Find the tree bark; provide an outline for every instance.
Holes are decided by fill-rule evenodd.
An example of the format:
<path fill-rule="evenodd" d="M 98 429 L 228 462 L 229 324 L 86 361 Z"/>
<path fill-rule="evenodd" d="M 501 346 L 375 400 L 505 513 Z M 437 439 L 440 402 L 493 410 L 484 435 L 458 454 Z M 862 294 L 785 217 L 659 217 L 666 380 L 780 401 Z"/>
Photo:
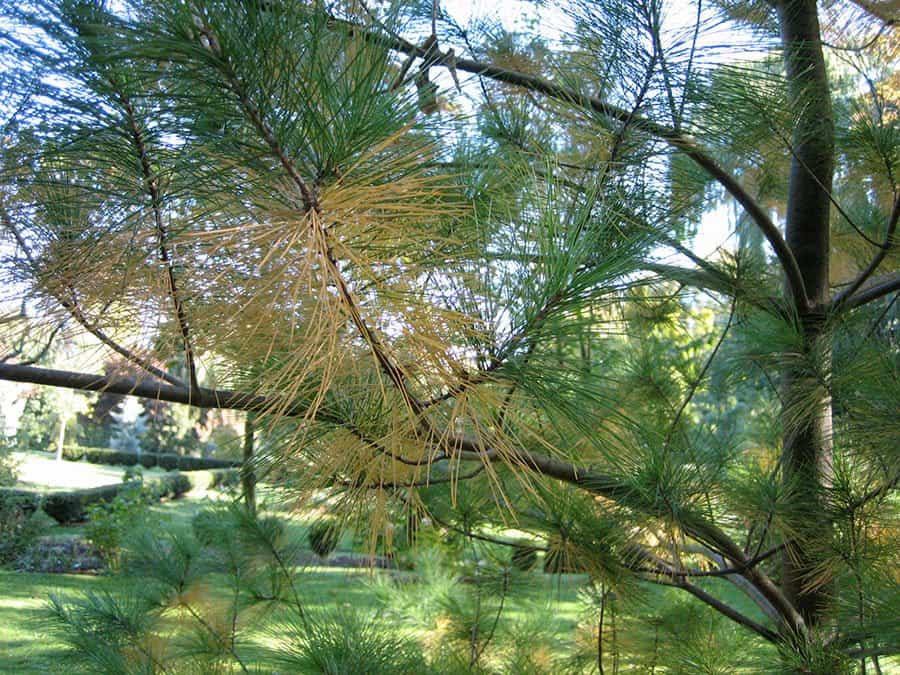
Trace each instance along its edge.
<path fill-rule="evenodd" d="M 254 453 L 254 441 L 256 413 L 251 411 L 246 414 L 245 421 L 243 445 L 243 463 L 241 469 L 241 479 L 246 508 L 251 515 L 256 515 L 256 475 L 253 467 Z"/>
<path fill-rule="evenodd" d="M 57 441 L 56 460 L 58 461 L 62 461 L 63 455 L 65 436 L 65 432 L 67 423 L 67 419 L 64 414 L 60 414 L 59 419 L 60 419 L 60 423 Z"/>
<path fill-rule="evenodd" d="M 797 365 L 787 369 L 783 376 L 784 395 L 782 468 L 784 481 L 793 489 L 793 525 L 799 530 L 795 542 L 786 547 L 783 562 L 783 591 L 809 625 L 819 623 L 827 604 L 829 586 L 820 579 L 810 586 L 819 558 L 814 544 L 828 534 L 821 529 L 822 497 L 830 479 L 832 460 L 831 425 L 831 401 L 822 381 L 830 366 L 824 326 L 829 294 L 829 222 L 834 161 L 834 122 L 815 0 L 783 0 L 777 4 L 791 108 L 797 113 L 792 139 L 792 157 L 787 197 L 786 240 L 798 264 L 807 294 L 808 305 L 797 307 L 802 337 L 802 353 Z"/>

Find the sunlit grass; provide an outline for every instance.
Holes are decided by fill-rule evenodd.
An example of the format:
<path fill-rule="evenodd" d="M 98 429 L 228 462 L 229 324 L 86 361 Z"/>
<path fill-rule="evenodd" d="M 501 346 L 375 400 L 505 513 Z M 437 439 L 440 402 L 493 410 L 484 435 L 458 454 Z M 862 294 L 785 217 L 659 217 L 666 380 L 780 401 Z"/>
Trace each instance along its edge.
<path fill-rule="evenodd" d="M 0 673 L 63 673 L 66 648 L 47 632 L 42 616 L 48 597 L 54 593 L 66 598 L 87 591 L 105 589 L 116 595 L 126 592 L 125 581 L 116 577 L 104 576 L 26 573 L 0 570 Z M 320 567 L 310 553 L 297 579 L 298 590 L 305 609 L 312 612 L 342 608 L 366 612 L 378 612 L 383 609 L 370 583 L 375 577 L 392 574 L 413 584 L 417 573 L 361 568 L 329 567 L 325 560 Z M 540 606 L 540 612 L 549 612 L 562 628 L 563 635 L 574 635 L 581 608 L 577 600 L 578 589 L 586 582 L 582 575 L 552 576 L 534 572 L 528 580 L 529 591 L 524 594 L 515 593 L 508 597 L 502 623 L 514 624 L 532 617 L 537 608 L 533 601 L 536 596 L 546 599 Z M 54 460 L 30 452 L 25 458 L 43 485 L 58 487 L 65 480 L 70 487 L 82 487 L 120 481 L 124 468 Z M 258 616 L 248 613 L 243 642 L 251 661 L 291 635 L 286 610 L 276 608 Z M 149 519 L 164 528 L 187 528 L 201 510 L 231 496 L 211 490 L 175 500 L 168 500 L 148 506 Z M 306 549 L 307 530 L 317 514 L 262 511 L 262 515 L 277 515 L 284 523 L 284 537 Z M 367 559 L 351 531 L 345 531 L 331 557 Z M 84 535 L 84 524 L 53 527 L 48 535 L 55 539 Z M 427 641 L 427 636 L 414 631 L 416 639 Z M 162 472 L 143 470 L 145 477 Z M 414 630 L 398 624 L 394 630 Z M 264 486 L 260 494 L 268 495 Z"/>
<path fill-rule="evenodd" d="M 57 593 L 66 598 L 81 592 L 105 588 L 115 593 L 124 591 L 124 581 L 113 577 L 22 573 L 0 570 L 0 673 L 59 673 L 64 646 L 47 636 L 42 625 L 42 611 L 50 594 Z M 378 611 L 377 599 L 366 583 L 372 575 L 389 574 L 385 571 L 328 567 L 307 568 L 299 577 L 298 589 L 306 610 L 330 609 L 341 606 L 363 611 Z M 574 595 L 584 580 L 578 577 L 570 577 L 560 580 L 535 573 L 534 582 L 552 598 L 547 606 L 557 620 L 561 620 L 567 633 L 574 630 L 580 609 Z M 279 616 L 280 612 L 273 612 L 264 623 L 248 626 L 248 642 L 259 647 L 273 646 L 277 641 L 288 637 L 287 627 Z M 535 607 L 512 599 L 504 614 L 504 622 L 526 619 Z"/>
<path fill-rule="evenodd" d="M 89 575 L 35 574 L 0 570 L 0 673 L 59 673 L 59 660 L 65 650 L 64 646 L 43 634 L 41 611 L 51 593 L 57 593 L 64 597 L 71 597 L 75 594 L 97 588 L 110 580 Z"/>
<path fill-rule="evenodd" d="M 104 576 L 26 573 L 0 570 L 0 673 L 59 673 L 65 647 L 46 632 L 41 615 L 50 594 L 55 593 L 65 598 L 87 591 L 105 589 L 115 594 L 124 593 L 126 581 L 116 577 Z M 415 573 L 313 565 L 304 567 L 297 579 L 298 592 L 306 610 L 313 611 L 344 607 L 355 611 L 376 612 L 380 609 L 379 600 L 368 583 L 378 575 L 397 574 L 414 584 Z M 586 580 L 578 575 L 556 577 L 536 573 L 531 576 L 529 597 L 549 598 L 545 607 L 562 625 L 566 634 L 574 633 L 580 610 L 576 597 L 578 589 Z M 290 636 L 283 609 L 264 614 L 264 619 L 247 625 L 245 637 L 251 658 L 257 650 L 261 652 Z M 150 506 L 150 517 L 165 527 L 188 526 L 195 515 L 214 501 L 209 498 L 185 498 Z M 504 612 L 504 623 L 527 619 L 536 606 L 519 597 L 511 596 Z M 293 541 L 304 541 L 310 520 L 297 515 L 285 521 L 285 535 Z M 367 558 L 354 550 L 352 533 L 345 533 L 334 555 Z M 82 534 L 81 525 L 54 528 L 53 536 Z"/>
<path fill-rule="evenodd" d="M 50 453 L 24 452 L 14 452 L 13 457 L 17 464 L 18 482 L 16 487 L 26 487 L 34 489 L 76 489 L 97 487 L 121 482 L 127 467 L 94 464 L 80 461 L 56 460 Z M 142 474 L 146 477 L 157 477 L 165 474 L 164 470 L 142 468 Z"/>

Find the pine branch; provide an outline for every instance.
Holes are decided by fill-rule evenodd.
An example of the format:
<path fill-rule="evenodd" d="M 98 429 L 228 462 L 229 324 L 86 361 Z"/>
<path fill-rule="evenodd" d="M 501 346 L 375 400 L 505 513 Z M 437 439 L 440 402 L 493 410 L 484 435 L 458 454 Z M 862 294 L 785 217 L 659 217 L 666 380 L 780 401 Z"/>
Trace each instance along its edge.
<path fill-rule="evenodd" d="M 888 275 L 886 280 L 857 293 L 843 304 L 844 308 L 849 309 L 855 309 L 881 298 L 894 292 L 900 291 L 900 272 L 896 272 Z"/>
<path fill-rule="evenodd" d="M 736 308 L 736 303 L 732 302 L 728 318 L 725 326 L 708 358 L 704 364 L 700 372 L 691 384 L 687 394 L 679 407 L 668 428 L 663 445 L 665 451 L 667 451 L 674 433 L 681 418 L 694 396 L 701 383 L 717 355 L 732 325 Z"/>
<path fill-rule="evenodd" d="M 694 596 L 726 617 L 752 631 L 772 643 L 780 644 L 784 641 L 778 634 L 746 616 L 698 587 L 685 581 L 675 581 L 670 583 L 662 582 L 657 583 L 682 589 Z"/>
<path fill-rule="evenodd" d="M 884 241 L 873 258 L 867 266 L 853 281 L 849 286 L 838 294 L 831 302 L 831 310 L 838 310 L 854 300 L 853 296 L 871 276 L 876 271 L 893 247 L 900 214 L 900 194 L 895 199 L 891 215 L 889 219 Z M 860 305 L 851 305 L 855 307 Z"/>
<path fill-rule="evenodd" d="M 797 261 L 779 230 L 763 208 L 743 187 L 738 180 L 721 166 L 694 140 L 671 128 L 625 110 L 604 100 L 555 83 L 542 77 L 500 67 L 489 63 L 468 59 L 461 59 L 438 50 L 432 57 L 435 65 L 466 72 L 523 88 L 604 116 L 611 120 L 632 125 L 636 129 L 661 140 L 690 158 L 726 190 L 744 209 L 769 242 L 782 266 L 796 307 L 802 311 L 808 309 L 809 303 L 805 286 Z M 427 54 L 422 48 L 402 38 L 383 34 L 351 22 L 331 17 L 330 24 L 336 29 L 374 41 L 392 50 L 424 58 Z"/>
<path fill-rule="evenodd" d="M 148 373 L 176 387 L 185 386 L 182 381 L 163 370 L 155 366 L 114 340 L 85 315 L 79 305 L 73 288 L 69 287 L 68 290 L 71 295 L 71 300 L 51 292 L 52 297 L 84 328 L 102 343 L 127 360 Z M 37 271 L 37 262 L 34 258 L 27 243 L 5 209 L 1 209 L 0 218 L 7 229 L 12 233 L 33 271 Z"/>
<path fill-rule="evenodd" d="M 219 58 L 217 62 L 229 88 L 239 101 L 242 109 L 256 131 L 263 139 L 272 154 L 286 172 L 300 193 L 304 214 L 309 220 L 308 227 L 317 229 L 314 235 L 319 252 L 355 327 L 368 345 L 380 366 L 403 397 L 405 402 L 413 414 L 420 416 L 423 411 L 422 404 L 412 393 L 406 383 L 406 376 L 401 366 L 396 363 L 385 346 L 364 319 L 359 306 L 340 270 L 328 239 L 329 235 L 318 221 L 321 211 L 316 190 L 303 179 L 293 160 L 288 155 L 257 107 L 251 102 L 242 82 L 223 56 L 219 41 L 207 25 L 201 29 L 212 50 Z M 425 419 L 421 419 L 430 435 L 435 435 Z"/>
<path fill-rule="evenodd" d="M 105 391 L 208 408 L 225 408 L 248 411 L 263 412 L 279 405 L 283 416 L 301 417 L 309 412 L 309 406 L 247 393 L 201 388 L 195 393 L 186 388 L 151 382 L 5 364 L 0 364 L 0 379 L 91 391 Z M 459 434 L 449 433 L 428 440 L 439 443 L 446 455 L 485 462 L 512 461 L 532 472 L 560 480 L 590 493 L 619 502 L 631 503 L 634 496 L 631 487 L 614 477 L 602 474 L 559 459 L 519 449 L 514 453 L 501 453 L 482 442 Z M 680 524 L 685 533 L 716 551 L 737 566 L 747 567 L 748 559 L 741 549 L 721 529 L 698 514 L 685 514 Z M 795 632 L 805 633 L 806 629 L 802 618 L 767 576 L 755 567 L 751 567 L 743 574 L 776 608 L 786 624 Z"/>
<path fill-rule="evenodd" d="M 469 480 L 476 477 L 485 471 L 484 465 L 481 465 L 469 472 L 464 474 L 456 474 L 441 478 L 431 478 L 429 473 L 429 476 L 423 479 L 402 483 L 391 482 L 385 483 L 373 483 L 362 487 L 368 490 L 400 490 L 418 487 L 429 487 L 434 485 L 451 483 L 456 484 L 457 482 Z M 350 481 L 341 481 L 340 486 L 348 488 L 358 488 L 358 485 Z"/>
<path fill-rule="evenodd" d="M 53 329 L 47 338 L 43 347 L 34 355 L 26 359 L 17 361 L 17 365 L 29 366 L 33 365 L 44 358 L 50 350 L 56 337 L 65 325 L 67 319 L 62 319 Z M 4 363 L 11 358 L 21 355 L 21 348 L 15 350 L 14 354 L 4 356 L 0 361 L 0 363 Z"/>
<path fill-rule="evenodd" d="M 154 173 L 142 131 L 138 122 L 134 107 L 129 97 L 118 85 L 116 80 L 111 74 L 108 78 L 112 86 L 126 116 L 132 141 L 139 160 L 146 190 L 151 202 L 157 239 L 159 257 L 165 268 L 169 294 L 172 301 L 176 320 L 182 339 L 189 384 L 192 390 L 199 389 L 194 352 L 183 300 L 178 291 L 172 258 L 167 242 L 168 234 L 163 218 L 161 194 L 159 188 L 158 176 Z"/>
<path fill-rule="evenodd" d="M 199 387 L 194 397 L 189 386 L 168 384 L 155 380 L 148 380 L 125 377 L 115 377 L 10 364 L 0 364 L 0 379 L 4 380 L 60 387 L 84 391 L 104 392 L 183 404 L 203 408 L 264 412 L 279 404 L 273 399 L 247 393 Z M 308 406 L 292 406 L 287 411 L 292 416 L 302 416 L 306 411 Z"/>
<path fill-rule="evenodd" d="M 219 645 L 226 649 L 238 665 L 243 673 L 249 673 L 250 672 L 230 641 L 226 639 L 197 612 L 189 603 L 182 601 L 181 606 L 185 608 L 188 612 L 212 637 Z"/>
<path fill-rule="evenodd" d="M 897 488 L 900 483 L 900 474 L 896 474 L 892 479 L 881 485 L 871 490 L 853 501 L 845 507 L 844 512 L 851 514 L 855 511 L 867 505 L 870 501 L 884 497 Z"/>

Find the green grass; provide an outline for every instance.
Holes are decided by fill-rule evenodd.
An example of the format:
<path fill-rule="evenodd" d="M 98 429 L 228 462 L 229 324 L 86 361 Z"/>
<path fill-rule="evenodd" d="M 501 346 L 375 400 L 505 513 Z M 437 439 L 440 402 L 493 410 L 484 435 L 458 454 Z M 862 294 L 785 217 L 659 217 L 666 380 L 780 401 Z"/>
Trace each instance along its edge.
<path fill-rule="evenodd" d="M 90 590 L 108 590 L 114 594 L 124 592 L 126 581 L 110 576 L 35 574 L 0 570 L 0 673 L 59 673 L 66 648 L 46 632 L 41 613 L 51 592 L 68 598 Z M 378 601 L 368 583 L 374 575 L 388 574 L 384 571 L 313 566 L 308 568 L 299 576 L 298 591 L 307 610 L 345 607 L 360 610 L 378 610 Z M 578 614 L 577 589 L 584 580 L 580 577 L 553 578 L 536 572 L 533 576 L 534 595 L 550 599 L 553 614 L 574 629 Z M 150 506 L 151 518 L 167 527 L 188 526 L 195 515 L 214 501 L 211 495 L 204 498 L 185 498 Z M 268 643 L 285 634 L 277 610 L 246 636 L 257 645 Z M 309 521 L 292 517 L 286 524 L 286 535 L 290 540 L 306 542 L 305 536 Z M 503 621 L 515 621 L 526 617 L 534 608 L 526 603 L 510 600 Z M 67 537 L 82 534 L 83 526 L 75 525 L 53 528 L 52 537 Z M 346 532 L 336 553 L 366 557 L 352 549 L 352 535 Z"/>
<path fill-rule="evenodd" d="M 61 672 L 59 663 L 67 648 L 46 634 L 41 613 L 51 592 L 68 598 L 88 590 L 108 590 L 114 593 L 123 591 L 125 582 L 114 577 L 82 575 L 61 575 L 21 573 L 0 570 L 0 673 L 18 673 L 24 675 Z M 384 574 L 377 571 L 324 567 L 308 568 L 299 578 L 298 589 L 306 609 L 313 610 L 344 606 L 358 610 L 377 610 L 376 599 L 366 583 L 371 574 Z M 561 617 L 573 628 L 577 614 L 575 599 L 578 579 L 569 579 L 559 584 L 552 579 L 535 574 L 535 582 L 552 595 L 554 616 Z M 275 614 L 266 625 L 258 625 L 249 637 L 252 641 L 261 644 L 285 635 Z M 526 607 L 511 603 L 503 620 L 514 621 L 525 617 Z"/>
<path fill-rule="evenodd" d="M 35 452 L 13 452 L 13 458 L 17 465 L 18 481 L 14 487 L 40 490 L 88 488 L 120 483 L 127 467 L 95 464 L 80 461 L 76 462 L 65 460 L 57 461 L 51 453 Z M 142 472 L 145 477 L 157 477 L 167 473 L 159 468 L 142 468 Z"/>
<path fill-rule="evenodd" d="M 56 593 L 64 597 L 71 597 L 85 591 L 105 589 L 114 593 L 122 591 L 124 582 L 113 577 L 102 576 L 22 573 L 0 570 L 0 673 L 36 674 L 61 672 L 59 662 L 67 649 L 47 634 L 43 626 L 42 611 L 50 594 Z M 310 609 L 345 604 L 357 608 L 374 608 L 374 601 L 364 582 L 369 573 L 364 570 L 351 570 L 335 568 L 314 568 L 300 577 L 299 589 L 304 602 Z M 261 626 L 252 636 L 257 641 L 272 639 L 265 626 Z"/>
<path fill-rule="evenodd" d="M 60 673 L 58 662 L 65 650 L 62 645 L 46 638 L 42 633 L 41 611 L 51 593 L 57 593 L 64 597 L 100 587 L 107 580 L 88 575 L 38 574 L 22 573 L 0 570 L 0 673 Z"/>
<path fill-rule="evenodd" d="M 47 631 L 42 614 L 50 595 L 54 593 L 66 598 L 91 590 L 106 590 L 116 595 L 127 592 L 126 580 L 112 576 L 23 573 L 0 569 L 0 673 L 64 673 L 63 659 L 67 648 Z M 298 578 L 298 590 L 305 608 L 311 611 L 341 607 L 378 611 L 379 601 L 369 582 L 377 575 L 390 574 L 386 571 L 315 566 L 307 568 Z M 535 573 L 529 581 L 531 588 L 528 598 L 541 598 L 536 605 L 522 597 L 509 597 L 503 621 L 512 623 L 534 615 L 536 607 L 541 607 L 563 623 L 568 634 L 577 624 L 579 608 L 576 598 L 579 586 L 585 582 L 583 577 L 553 577 Z M 121 481 L 122 468 L 95 465 L 79 462 L 56 462 L 40 455 L 30 459 L 30 486 L 36 489 L 51 487 L 54 482 L 68 481 L 72 488 Z M 194 516 L 203 509 L 228 496 L 213 491 L 148 506 L 151 522 L 160 523 L 165 528 L 189 527 Z M 286 628 L 279 618 L 282 610 L 276 610 L 252 628 L 246 637 L 258 646 L 286 636 Z M 285 537 L 307 549 L 307 532 L 315 516 L 293 517 L 283 511 L 272 513 L 285 520 Z M 353 532 L 344 532 L 334 555 L 368 558 L 354 544 Z M 84 536 L 84 524 L 54 526 L 47 534 L 55 539 Z M 44 485 L 40 485 L 38 469 L 48 463 L 56 473 L 45 475 Z M 414 579 L 414 573 L 400 573 L 403 578 Z M 145 476 L 153 475 L 153 471 L 144 471 Z M 72 473 L 72 464 L 79 469 Z"/>

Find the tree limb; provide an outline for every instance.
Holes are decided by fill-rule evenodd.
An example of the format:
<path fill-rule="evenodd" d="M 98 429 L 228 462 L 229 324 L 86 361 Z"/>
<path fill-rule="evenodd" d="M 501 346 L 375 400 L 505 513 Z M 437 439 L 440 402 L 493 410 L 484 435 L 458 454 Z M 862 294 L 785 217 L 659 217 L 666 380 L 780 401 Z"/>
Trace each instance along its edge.
<path fill-rule="evenodd" d="M 33 365 L 42 359 L 49 351 L 56 336 L 66 323 L 65 317 L 62 321 L 57 324 L 51 332 L 42 348 L 33 356 L 25 360 L 17 361 L 17 365 L 29 366 Z M 9 354 L 0 359 L 0 363 L 5 363 L 11 358 L 21 355 L 22 348 L 16 348 Z"/>
<path fill-rule="evenodd" d="M 301 417 L 309 412 L 309 405 L 242 392 L 201 388 L 193 393 L 189 388 L 130 378 L 104 376 L 0 363 L 0 379 L 91 391 L 105 391 L 208 408 L 224 408 L 265 413 L 277 407 L 284 417 Z M 591 493 L 617 501 L 625 501 L 634 496 L 632 488 L 617 478 L 596 472 L 559 459 L 521 449 L 512 458 L 478 441 L 459 434 L 447 434 L 432 440 L 441 444 L 448 456 L 458 455 L 463 459 L 477 459 L 483 462 L 502 461 L 516 461 L 527 470 L 562 481 Z M 685 533 L 721 554 L 723 558 L 746 570 L 743 574 L 775 607 L 787 627 L 794 632 L 805 632 L 805 622 L 768 577 L 755 567 L 748 567 L 749 559 L 724 531 L 698 514 L 685 513 L 680 524 Z"/>
<path fill-rule="evenodd" d="M 856 294 L 845 302 L 843 306 L 847 309 L 854 309 L 862 306 L 896 291 L 900 291 L 900 272 L 896 272 L 888 276 L 887 280 L 872 286 Z"/>
<path fill-rule="evenodd" d="M 831 305 L 833 310 L 841 309 L 863 285 L 877 269 L 888 254 L 893 245 L 896 231 L 900 217 L 900 194 L 895 199 L 885 236 L 884 242 L 868 265 L 854 280 L 849 287 L 840 292 L 832 301 Z"/>
<path fill-rule="evenodd" d="M 695 585 L 682 581 L 662 584 L 682 589 L 699 599 L 706 604 L 733 621 L 749 629 L 768 641 L 777 644 L 783 642 L 777 633 L 754 621 Z"/>
<path fill-rule="evenodd" d="M 159 257 L 165 268 L 169 294 L 172 301 L 176 320 L 182 339 L 189 384 L 192 390 L 199 389 L 194 352 L 183 301 L 178 291 L 172 258 L 167 245 L 167 229 L 163 221 L 162 202 L 158 177 L 153 171 L 144 138 L 131 100 L 118 85 L 114 77 L 110 76 L 109 80 L 114 89 L 127 118 L 131 138 L 139 160 L 146 190 L 150 198 L 157 238 Z"/>

